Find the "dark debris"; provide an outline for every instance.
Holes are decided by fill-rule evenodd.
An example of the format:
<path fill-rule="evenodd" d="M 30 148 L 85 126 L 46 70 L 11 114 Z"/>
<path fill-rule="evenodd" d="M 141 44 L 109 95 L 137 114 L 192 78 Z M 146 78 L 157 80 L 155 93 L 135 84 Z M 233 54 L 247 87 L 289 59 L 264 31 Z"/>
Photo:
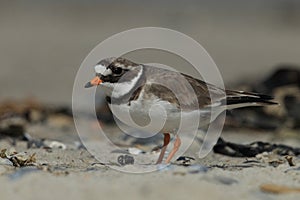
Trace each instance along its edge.
<path fill-rule="evenodd" d="M 225 125 L 225 128 L 245 128 L 259 130 L 277 130 L 280 128 L 289 128 L 296 129 L 300 128 L 300 66 L 286 64 L 278 66 L 276 70 L 269 76 L 260 82 L 254 84 L 248 83 L 240 84 L 236 87 L 245 90 L 270 95 L 274 97 L 276 102 L 280 104 L 279 106 L 257 107 L 248 107 L 236 109 L 228 112 Z"/>
<path fill-rule="evenodd" d="M 134 157 L 127 155 L 120 155 L 117 160 L 119 164 L 123 166 L 126 165 L 133 165 L 134 163 Z"/>
<path fill-rule="evenodd" d="M 189 166 L 191 165 L 194 160 L 195 162 L 195 158 L 187 156 L 179 156 L 181 157 L 177 158 L 176 163 L 178 165 Z"/>
<path fill-rule="evenodd" d="M 248 144 L 245 145 L 228 142 L 221 138 L 220 137 L 216 145 L 214 146 L 213 151 L 216 153 L 233 157 L 254 157 L 258 154 L 265 152 L 272 152 L 279 155 L 283 156 L 287 155 L 296 156 L 300 155 L 300 148 L 294 148 L 286 145 L 280 144 L 273 144 L 266 142 L 255 142 Z"/>

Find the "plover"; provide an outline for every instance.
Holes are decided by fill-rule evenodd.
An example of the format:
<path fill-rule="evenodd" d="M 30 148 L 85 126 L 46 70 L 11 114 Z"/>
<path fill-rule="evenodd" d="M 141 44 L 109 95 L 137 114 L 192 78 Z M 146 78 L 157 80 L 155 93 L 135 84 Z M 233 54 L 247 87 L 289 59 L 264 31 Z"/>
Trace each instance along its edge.
<path fill-rule="evenodd" d="M 164 135 L 164 140 L 158 160 L 157 164 L 162 162 L 166 149 L 171 137 L 170 134 L 174 134 L 180 122 L 180 114 L 183 113 L 192 119 L 193 118 L 193 113 L 200 113 L 201 119 L 199 126 L 207 125 L 221 113 L 228 109 L 250 106 L 255 106 L 272 105 L 276 104 L 271 96 L 247 92 L 221 89 L 213 85 L 185 74 L 153 66 L 136 63 L 124 58 L 113 58 L 105 58 L 95 65 L 96 77 L 86 84 L 85 88 L 99 85 L 105 92 L 108 103 L 121 108 L 129 110 L 131 114 L 142 121 L 148 119 L 151 106 L 158 103 L 167 113 L 165 123 L 161 131 Z M 173 148 L 164 163 L 169 163 L 181 145 L 181 141 L 177 133 L 176 135 Z M 188 120 L 192 123 L 196 123 L 192 120 Z M 126 120 L 122 121 L 126 124 Z"/>

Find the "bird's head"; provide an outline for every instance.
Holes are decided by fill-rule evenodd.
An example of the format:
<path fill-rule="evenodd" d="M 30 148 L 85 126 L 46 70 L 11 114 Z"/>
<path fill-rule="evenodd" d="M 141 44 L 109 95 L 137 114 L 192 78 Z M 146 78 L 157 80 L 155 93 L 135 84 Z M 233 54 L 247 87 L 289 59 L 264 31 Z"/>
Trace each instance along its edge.
<path fill-rule="evenodd" d="M 120 87 L 119 90 L 121 89 L 125 90 L 123 92 L 131 88 L 124 88 L 125 86 L 130 87 L 138 80 L 136 80 L 141 74 L 141 65 L 133 62 L 124 58 L 120 58 L 110 57 L 112 58 L 107 58 L 102 60 L 94 67 L 96 75 L 92 80 L 87 83 L 86 82 L 85 88 L 87 88 L 100 85 L 107 89 L 110 93 L 118 84 L 120 84 L 124 87 Z"/>

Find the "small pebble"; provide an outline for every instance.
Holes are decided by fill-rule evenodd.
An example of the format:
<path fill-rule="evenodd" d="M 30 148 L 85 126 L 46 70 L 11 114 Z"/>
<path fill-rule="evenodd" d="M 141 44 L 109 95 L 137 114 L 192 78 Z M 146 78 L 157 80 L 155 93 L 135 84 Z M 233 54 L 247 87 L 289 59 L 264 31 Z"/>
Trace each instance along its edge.
<path fill-rule="evenodd" d="M 221 183 L 227 185 L 231 185 L 237 183 L 238 183 L 238 181 L 232 178 L 228 177 L 220 176 L 215 177 L 216 180 Z"/>
<path fill-rule="evenodd" d="M 128 152 L 133 155 L 138 155 L 144 153 L 143 151 L 137 148 L 132 147 L 134 148 L 128 148 Z"/>
<path fill-rule="evenodd" d="M 67 148 L 66 145 L 60 142 L 56 141 L 46 141 L 44 142 L 45 146 L 47 146 L 53 149 L 60 149 L 65 150 Z"/>
<path fill-rule="evenodd" d="M 13 166 L 13 163 L 8 159 L 4 158 L 0 158 L 0 165 L 8 165 Z"/>
<path fill-rule="evenodd" d="M 205 173 L 209 170 L 208 169 L 206 166 L 198 165 L 195 164 L 195 165 L 188 166 L 188 172 L 192 174 L 201 173 Z"/>

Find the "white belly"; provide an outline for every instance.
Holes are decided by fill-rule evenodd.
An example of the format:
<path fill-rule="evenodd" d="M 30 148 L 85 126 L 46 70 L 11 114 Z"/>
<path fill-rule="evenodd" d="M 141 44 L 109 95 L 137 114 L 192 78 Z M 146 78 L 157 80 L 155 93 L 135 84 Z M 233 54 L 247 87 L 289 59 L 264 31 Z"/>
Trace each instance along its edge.
<path fill-rule="evenodd" d="M 208 124 L 211 120 L 211 114 L 210 110 L 198 110 L 182 112 L 177 108 L 168 102 L 164 101 L 151 101 L 132 101 L 130 107 L 126 104 L 116 105 L 112 105 L 110 106 L 114 115 L 121 121 L 127 125 L 131 127 L 139 129 L 143 131 L 149 132 L 153 135 L 159 132 L 164 133 L 173 133 L 178 130 L 182 132 L 186 132 L 190 131 L 197 130 L 199 126 L 203 126 Z M 212 119 L 214 120 L 219 114 L 215 114 Z"/>

